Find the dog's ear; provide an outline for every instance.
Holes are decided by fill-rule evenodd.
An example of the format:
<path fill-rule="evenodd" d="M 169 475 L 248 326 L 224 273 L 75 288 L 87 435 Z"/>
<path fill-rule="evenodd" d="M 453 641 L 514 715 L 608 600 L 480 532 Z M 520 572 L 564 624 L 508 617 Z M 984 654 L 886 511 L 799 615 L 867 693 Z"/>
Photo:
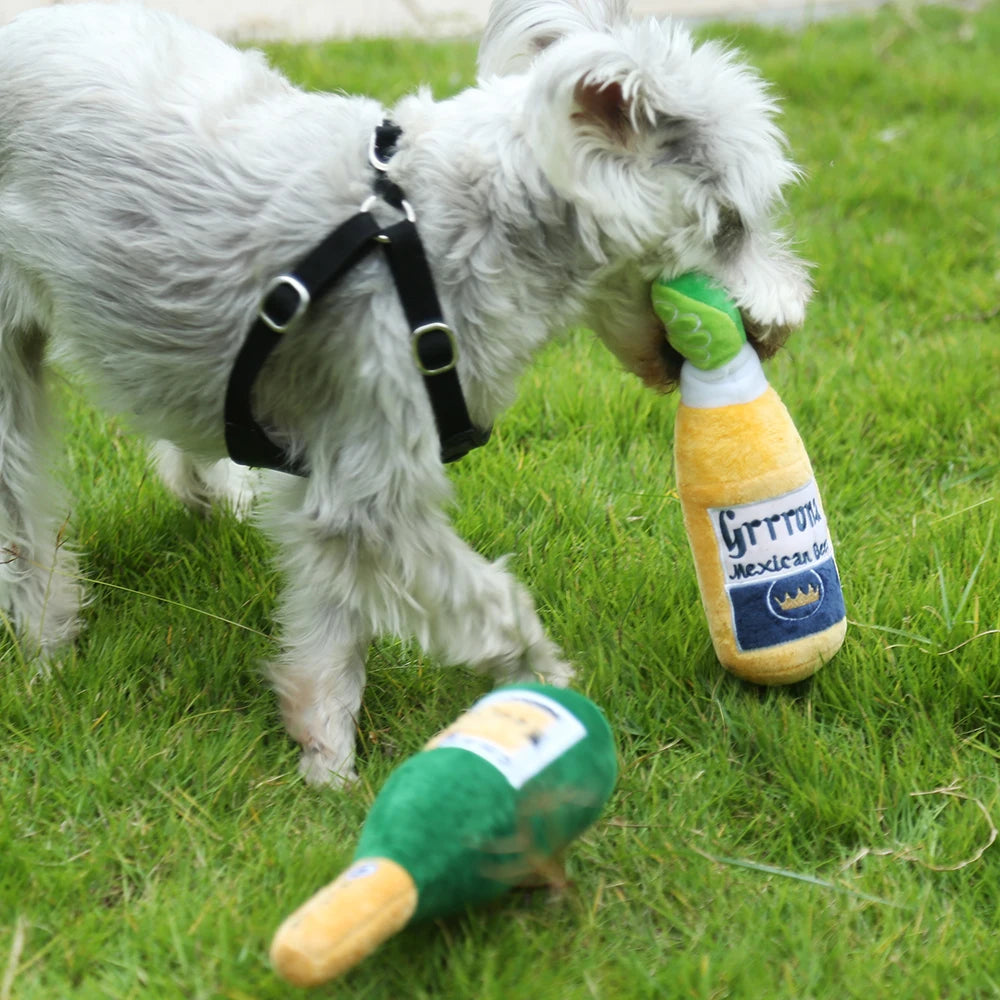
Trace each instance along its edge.
<path fill-rule="evenodd" d="M 536 62 L 530 74 L 530 91 L 526 106 L 527 132 L 538 159 L 559 188 L 558 176 L 577 172 L 603 153 L 614 157 L 634 152 L 655 133 L 662 116 L 657 109 L 664 101 L 654 77 L 630 49 L 614 36 L 581 32 L 561 41 Z"/>
<path fill-rule="evenodd" d="M 578 81 L 573 90 L 574 109 L 571 113 L 571 121 L 582 127 L 591 127 L 604 135 L 615 145 L 627 146 L 639 127 L 650 125 L 641 99 L 633 87 L 631 91 L 626 90 L 628 83 L 627 78 L 606 80 L 594 79 L 588 76 Z"/>
<path fill-rule="evenodd" d="M 618 243 L 618 252 L 638 250 L 665 229 L 664 212 L 679 212 L 682 199 L 678 186 L 693 187 L 700 171 L 692 162 L 702 159 L 697 104 L 675 100 L 673 69 L 691 58 L 688 35 L 650 22 L 624 26 L 607 33 L 579 32 L 552 46 L 537 59 L 526 77 L 527 91 L 524 104 L 524 133 L 528 150 L 554 192 L 577 208 L 579 224 L 600 233 L 588 244 L 597 256 L 604 235 Z"/>
<path fill-rule="evenodd" d="M 629 0 L 493 0 L 479 50 L 478 63 L 480 76 L 484 77 L 522 72 L 528 68 L 538 54 L 555 42 L 571 34 L 583 31 L 602 32 L 627 21 L 630 15 Z"/>

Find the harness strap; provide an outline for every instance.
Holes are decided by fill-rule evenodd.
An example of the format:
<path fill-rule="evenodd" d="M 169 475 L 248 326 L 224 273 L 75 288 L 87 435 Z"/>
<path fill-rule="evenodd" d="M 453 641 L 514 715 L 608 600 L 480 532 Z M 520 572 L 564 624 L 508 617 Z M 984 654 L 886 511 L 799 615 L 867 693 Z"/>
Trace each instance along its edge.
<path fill-rule="evenodd" d="M 282 337 L 300 321 L 312 303 L 328 292 L 340 277 L 377 246 L 383 247 L 411 332 L 414 361 L 424 379 L 440 439 L 442 462 L 453 462 L 487 441 L 491 430 L 476 427 L 469 417 L 456 367 L 457 349 L 454 333 L 444 321 L 424 249 L 410 209 L 398 187 L 385 179 L 384 166 L 400 133 L 398 127 L 385 122 L 375 132 L 370 158 L 379 171 L 376 189 L 382 197 L 406 211 L 407 219 L 381 230 L 366 205 L 295 265 L 292 271 L 272 279 L 231 371 L 224 405 L 225 437 L 228 453 L 237 464 L 271 469 L 302 476 L 309 474 L 303 460 L 293 458 L 267 435 L 252 414 L 251 395 L 257 376 Z"/>
<path fill-rule="evenodd" d="M 401 127 L 385 119 L 381 124 L 376 126 L 373 132 L 369 154 L 369 161 L 377 172 L 374 187 L 376 194 L 395 208 L 402 210 L 405 199 L 402 190 L 394 182 L 390 181 L 386 173 L 389 161 L 397 149 L 397 143 L 402 133 Z"/>
<path fill-rule="evenodd" d="M 272 352 L 284 336 L 303 316 L 310 304 L 331 288 L 338 278 L 372 249 L 379 227 L 370 213 L 358 213 L 338 228 L 296 265 L 291 273 L 277 277 L 270 284 L 262 300 L 258 313 L 238 354 L 229 378 L 224 406 L 225 440 L 230 458 L 239 465 L 273 469 L 298 475 L 306 475 L 303 463 L 291 458 L 283 448 L 271 440 L 253 416 L 251 404 L 252 389 L 258 375 Z"/>
<path fill-rule="evenodd" d="M 442 461 L 448 463 L 463 457 L 468 451 L 486 443 L 490 436 L 490 429 L 477 428 L 470 419 L 457 372 L 457 347 L 453 330 L 444 322 L 424 249 L 415 224 L 406 219 L 384 230 L 378 238 L 386 256 L 411 332 L 413 353 L 418 369 L 424 377 L 441 444 Z"/>

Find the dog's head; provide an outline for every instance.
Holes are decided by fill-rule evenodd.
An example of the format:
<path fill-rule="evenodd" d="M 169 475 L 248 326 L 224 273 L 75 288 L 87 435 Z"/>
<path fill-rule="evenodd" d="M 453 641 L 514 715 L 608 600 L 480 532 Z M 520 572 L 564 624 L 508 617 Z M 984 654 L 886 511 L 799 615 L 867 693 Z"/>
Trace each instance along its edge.
<path fill-rule="evenodd" d="M 774 121 L 776 106 L 759 76 L 714 41 L 695 46 L 686 30 L 670 22 L 630 22 L 625 0 L 495 0 L 479 54 L 482 75 L 524 72 L 530 89 L 524 128 L 534 156 L 553 189 L 575 207 L 581 235 L 596 255 L 614 263 L 626 260 L 637 275 L 610 277 L 642 290 L 659 270 L 670 276 L 693 270 L 705 271 L 726 287 L 741 309 L 749 337 L 763 357 L 772 354 L 803 320 L 810 289 L 806 268 L 773 225 L 784 187 L 799 176 L 786 154 L 784 138 Z M 598 330 L 622 361 L 652 382 L 671 385 L 680 363 L 659 334 L 658 349 L 667 372 L 652 376 L 648 365 L 649 345 L 612 330 Z"/>

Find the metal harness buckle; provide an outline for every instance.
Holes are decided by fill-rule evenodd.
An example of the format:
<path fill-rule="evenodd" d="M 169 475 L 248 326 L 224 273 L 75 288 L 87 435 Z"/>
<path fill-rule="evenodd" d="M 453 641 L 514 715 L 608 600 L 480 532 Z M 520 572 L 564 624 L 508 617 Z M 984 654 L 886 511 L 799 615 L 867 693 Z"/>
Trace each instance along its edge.
<path fill-rule="evenodd" d="M 425 376 L 434 376 L 446 373 L 452 370 L 456 367 L 458 356 L 458 348 L 454 332 L 451 327 L 441 321 L 420 326 L 412 331 L 411 344 L 416 365 L 420 373 Z M 434 331 L 438 331 L 444 333 L 449 343 L 451 356 L 447 363 L 437 368 L 426 368 L 420 354 L 420 342 L 423 336 Z"/>
<path fill-rule="evenodd" d="M 301 281 L 292 275 L 284 274 L 273 278 L 266 288 L 258 309 L 258 316 L 263 323 L 276 333 L 283 334 L 289 331 L 302 317 L 309 307 L 311 300 L 310 292 Z M 275 291 L 285 286 L 295 292 L 298 300 L 290 316 L 284 320 L 274 318 L 268 311 L 268 301 Z"/>

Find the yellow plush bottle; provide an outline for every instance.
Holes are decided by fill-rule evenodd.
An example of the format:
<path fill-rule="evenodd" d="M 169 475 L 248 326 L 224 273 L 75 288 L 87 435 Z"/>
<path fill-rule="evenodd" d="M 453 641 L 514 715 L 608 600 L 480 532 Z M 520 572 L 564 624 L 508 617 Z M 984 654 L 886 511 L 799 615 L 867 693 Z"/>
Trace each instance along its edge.
<path fill-rule="evenodd" d="M 747 342 L 739 313 L 725 291 L 703 275 L 691 274 L 653 284 L 653 304 L 672 346 L 684 356 L 674 446 L 677 487 L 713 645 L 721 663 L 741 679 L 764 685 L 788 684 L 806 678 L 831 659 L 842 644 L 846 630 L 845 607 L 827 520 L 807 453 L 787 409 L 767 381 L 755 351 Z"/>

